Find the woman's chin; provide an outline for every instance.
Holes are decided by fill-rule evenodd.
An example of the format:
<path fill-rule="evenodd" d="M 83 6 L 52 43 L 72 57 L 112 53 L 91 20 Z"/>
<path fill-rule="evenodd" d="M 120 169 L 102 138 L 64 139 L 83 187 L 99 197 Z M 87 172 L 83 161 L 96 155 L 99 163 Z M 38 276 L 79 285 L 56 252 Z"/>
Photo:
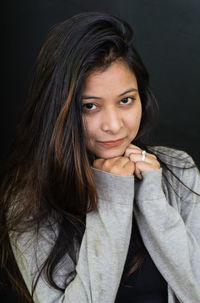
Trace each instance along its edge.
<path fill-rule="evenodd" d="M 113 151 L 115 150 L 111 150 L 103 152 L 98 152 L 96 155 L 97 158 L 108 159 L 118 157 L 123 156 L 125 152 L 124 148 L 123 150 L 119 151 L 120 150 L 116 151 L 118 150 Z"/>

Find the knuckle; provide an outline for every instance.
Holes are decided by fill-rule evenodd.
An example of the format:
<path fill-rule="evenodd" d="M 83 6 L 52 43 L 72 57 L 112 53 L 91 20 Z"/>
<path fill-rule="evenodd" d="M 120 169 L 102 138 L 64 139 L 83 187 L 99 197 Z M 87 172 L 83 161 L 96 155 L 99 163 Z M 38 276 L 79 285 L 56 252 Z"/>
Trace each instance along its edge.
<path fill-rule="evenodd" d="M 157 168 L 160 168 L 160 164 L 161 163 L 157 162 Z"/>
<path fill-rule="evenodd" d="M 154 159 L 153 162 L 155 166 L 160 166 L 160 164 L 158 160 L 156 159 Z"/>
<path fill-rule="evenodd" d="M 140 163 L 138 160 L 136 163 L 135 161 L 135 167 L 137 171 L 138 167 L 139 169 Z"/>
<path fill-rule="evenodd" d="M 135 164 L 132 162 L 130 162 L 130 166 L 131 170 L 133 170 L 134 172 L 135 168 Z"/>
<path fill-rule="evenodd" d="M 113 174 L 120 174 L 120 169 L 119 171 L 118 167 L 113 167 L 111 171 Z"/>
<path fill-rule="evenodd" d="M 129 156 L 129 159 L 133 161 L 135 158 L 135 154 L 131 153 Z"/>
<path fill-rule="evenodd" d="M 109 170 L 110 166 L 109 160 L 105 160 L 103 164 L 103 169 L 107 170 L 108 168 Z"/>
<path fill-rule="evenodd" d="M 129 157 L 127 156 L 123 157 L 122 156 L 122 161 L 125 162 L 130 161 Z"/>
<path fill-rule="evenodd" d="M 97 168 L 100 166 L 100 162 L 98 158 L 97 160 L 94 161 L 93 164 L 94 167 Z"/>

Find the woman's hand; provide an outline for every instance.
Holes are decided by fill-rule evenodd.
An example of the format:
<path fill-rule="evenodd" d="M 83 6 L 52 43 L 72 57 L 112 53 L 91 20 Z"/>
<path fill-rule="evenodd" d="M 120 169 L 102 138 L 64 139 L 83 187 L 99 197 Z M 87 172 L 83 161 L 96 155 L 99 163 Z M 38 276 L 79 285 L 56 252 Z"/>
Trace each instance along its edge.
<path fill-rule="evenodd" d="M 125 152 L 124 156 L 129 158 L 135 165 L 135 174 L 141 181 L 142 177 L 142 172 L 146 172 L 148 171 L 160 169 L 160 164 L 157 159 L 155 155 L 148 153 L 145 154 L 145 158 L 146 159 L 142 160 L 142 150 L 138 147 L 132 144 L 130 144 L 127 148 Z"/>
<path fill-rule="evenodd" d="M 122 157 L 118 157 L 107 159 L 96 159 L 93 164 L 93 167 L 106 172 L 123 176 L 132 176 L 134 173 L 135 169 L 135 165 L 133 161 L 129 159 L 129 157 L 124 156 Z"/>

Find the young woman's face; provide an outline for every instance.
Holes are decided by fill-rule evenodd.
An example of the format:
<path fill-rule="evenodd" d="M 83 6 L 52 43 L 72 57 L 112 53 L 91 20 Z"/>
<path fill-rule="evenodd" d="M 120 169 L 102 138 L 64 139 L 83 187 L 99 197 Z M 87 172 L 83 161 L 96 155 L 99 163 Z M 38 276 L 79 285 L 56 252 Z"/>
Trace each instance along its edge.
<path fill-rule="evenodd" d="M 109 66 L 104 72 L 92 72 L 87 78 L 84 84 L 82 93 L 83 113 L 83 119 L 87 148 L 98 158 L 105 158 L 105 159 L 123 155 L 127 147 L 136 136 L 140 125 L 142 111 L 141 102 L 138 90 L 136 77 L 126 64 L 121 61 L 116 61 Z"/>

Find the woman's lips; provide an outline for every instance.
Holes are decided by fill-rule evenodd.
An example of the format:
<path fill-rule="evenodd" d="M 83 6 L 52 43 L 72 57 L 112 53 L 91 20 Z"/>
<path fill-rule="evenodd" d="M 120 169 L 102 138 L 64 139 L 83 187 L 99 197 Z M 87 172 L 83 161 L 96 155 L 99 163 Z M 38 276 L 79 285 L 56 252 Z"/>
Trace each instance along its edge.
<path fill-rule="evenodd" d="M 114 141 L 98 141 L 98 143 L 100 143 L 108 147 L 111 147 L 120 145 L 124 140 L 124 138 L 121 138 L 123 139 L 119 139 Z"/>

